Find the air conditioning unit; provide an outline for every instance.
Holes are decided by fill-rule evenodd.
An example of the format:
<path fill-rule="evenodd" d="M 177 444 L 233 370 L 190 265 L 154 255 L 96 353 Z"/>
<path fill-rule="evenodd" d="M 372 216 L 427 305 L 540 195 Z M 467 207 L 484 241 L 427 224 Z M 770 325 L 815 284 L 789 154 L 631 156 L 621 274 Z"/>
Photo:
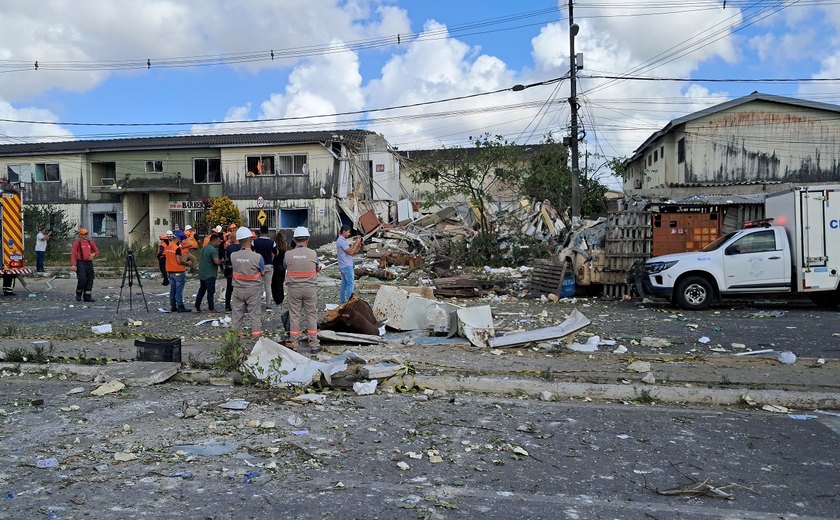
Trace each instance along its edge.
<path fill-rule="evenodd" d="M 115 183 L 115 178 L 101 178 L 101 186 L 113 186 Z"/>

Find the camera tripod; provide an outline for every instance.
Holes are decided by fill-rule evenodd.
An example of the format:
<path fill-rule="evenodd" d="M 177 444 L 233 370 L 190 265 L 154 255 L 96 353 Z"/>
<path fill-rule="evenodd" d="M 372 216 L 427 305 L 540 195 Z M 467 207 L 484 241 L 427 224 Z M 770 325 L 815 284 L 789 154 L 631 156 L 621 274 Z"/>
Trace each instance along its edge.
<path fill-rule="evenodd" d="M 137 268 L 133 251 L 129 250 L 127 254 L 120 290 L 120 293 L 116 312 L 119 313 L 120 306 L 124 287 L 128 284 L 129 290 L 129 310 L 132 311 L 132 304 L 133 299 L 132 290 L 135 278 L 145 305 L 146 312 L 149 312 L 148 305 Z"/>

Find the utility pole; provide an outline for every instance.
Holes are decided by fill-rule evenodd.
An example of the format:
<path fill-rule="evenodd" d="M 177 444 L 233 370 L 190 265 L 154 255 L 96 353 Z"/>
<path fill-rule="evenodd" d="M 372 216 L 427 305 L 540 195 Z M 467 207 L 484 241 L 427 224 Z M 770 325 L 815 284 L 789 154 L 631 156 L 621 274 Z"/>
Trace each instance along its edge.
<path fill-rule="evenodd" d="M 575 38 L 579 31 L 579 26 L 574 23 L 573 10 L 573 0 L 568 0 L 569 24 L 570 66 L 570 93 L 569 102 L 571 113 L 570 145 L 571 149 L 571 185 L 572 225 L 577 224 L 581 216 L 581 203 L 579 173 L 578 124 L 577 79 L 578 64 L 575 49 Z"/>

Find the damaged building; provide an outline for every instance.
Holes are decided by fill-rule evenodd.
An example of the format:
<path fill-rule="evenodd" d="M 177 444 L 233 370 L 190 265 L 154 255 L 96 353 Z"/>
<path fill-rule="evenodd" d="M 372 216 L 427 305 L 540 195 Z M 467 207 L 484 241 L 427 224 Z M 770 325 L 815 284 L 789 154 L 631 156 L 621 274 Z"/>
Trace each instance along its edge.
<path fill-rule="evenodd" d="M 217 223 L 204 221 L 211 198 L 228 195 L 240 210 L 244 225 L 258 229 L 262 220 L 271 230 L 308 226 L 316 245 L 334 240 L 342 223 L 354 224 L 359 214 L 372 208 L 385 221 L 396 218 L 396 207 L 400 192 L 400 161 L 383 136 L 364 130 L 198 135 L 12 144 L 0 145 L 0 174 L 22 187 L 26 204 L 51 205 L 64 211 L 72 223 L 89 228 L 93 237 L 104 244 L 150 245 L 161 232 L 190 225 L 203 232 Z"/>

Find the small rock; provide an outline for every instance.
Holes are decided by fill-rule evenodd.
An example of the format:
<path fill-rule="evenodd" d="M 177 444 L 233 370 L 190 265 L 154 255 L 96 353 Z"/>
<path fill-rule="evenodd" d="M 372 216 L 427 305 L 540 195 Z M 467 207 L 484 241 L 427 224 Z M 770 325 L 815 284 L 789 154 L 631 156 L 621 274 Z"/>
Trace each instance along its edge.
<path fill-rule="evenodd" d="M 641 345 L 644 346 L 654 348 L 664 348 L 670 346 L 670 341 L 666 339 L 653 337 L 643 337 L 641 340 Z"/>
<path fill-rule="evenodd" d="M 86 390 L 82 387 L 75 387 L 67 392 L 66 395 L 72 395 L 82 393 Z"/>
<path fill-rule="evenodd" d="M 539 396 L 540 400 L 545 401 L 552 401 L 553 399 L 553 393 L 552 393 L 548 391 L 541 391 Z"/>
<path fill-rule="evenodd" d="M 189 406 L 191 407 L 187 407 L 184 411 L 184 417 L 187 418 L 191 418 L 195 417 L 199 415 L 199 410 L 195 407 Z"/>
<path fill-rule="evenodd" d="M 116 452 L 114 455 L 114 460 L 121 462 L 132 461 L 137 459 L 138 457 L 135 453 Z"/>
<path fill-rule="evenodd" d="M 643 382 L 647 384 L 651 384 L 651 385 L 656 383 L 656 380 L 652 373 L 648 372 L 641 380 Z"/>
<path fill-rule="evenodd" d="M 125 388 L 125 385 L 121 382 L 117 380 L 114 380 L 107 382 L 90 392 L 90 395 L 95 396 L 102 396 L 113 393 L 117 392 Z"/>
<path fill-rule="evenodd" d="M 261 426 L 261 421 L 254 419 L 247 421 L 246 425 L 249 427 L 258 428 Z"/>
<path fill-rule="evenodd" d="M 259 426 L 262 428 L 267 429 L 271 429 L 275 427 L 277 422 L 273 421 L 265 421 Z"/>
<path fill-rule="evenodd" d="M 627 369 L 639 373 L 651 372 L 651 366 L 650 362 L 644 361 L 636 361 L 628 365 Z"/>
<path fill-rule="evenodd" d="M 401 461 L 397 463 L 397 466 L 400 470 L 405 471 L 406 471 L 410 469 L 410 466 L 405 462 Z"/>
<path fill-rule="evenodd" d="M 613 352 L 613 353 L 618 354 L 623 354 L 628 352 L 628 350 L 624 345 L 620 345 L 614 349 Z"/>

